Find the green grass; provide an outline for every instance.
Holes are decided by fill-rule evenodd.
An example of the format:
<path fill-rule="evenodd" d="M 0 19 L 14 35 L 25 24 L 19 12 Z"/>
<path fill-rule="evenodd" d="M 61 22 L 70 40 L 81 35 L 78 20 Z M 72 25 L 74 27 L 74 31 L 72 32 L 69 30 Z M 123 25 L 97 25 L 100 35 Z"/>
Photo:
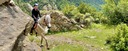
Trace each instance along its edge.
<path fill-rule="evenodd" d="M 85 29 L 77 31 L 65 32 L 56 33 L 55 35 L 58 36 L 62 36 L 67 37 L 74 40 L 79 41 L 81 41 L 85 43 L 86 44 L 88 44 L 95 47 L 96 48 L 100 48 L 101 50 L 99 51 L 110 51 L 110 49 L 106 46 L 105 45 L 105 41 L 107 38 L 108 37 L 114 35 L 116 31 L 114 26 L 110 26 L 98 24 L 93 24 L 90 29 Z M 64 50 L 66 46 L 69 50 L 70 48 L 70 51 L 75 51 L 73 50 L 77 48 L 72 48 L 75 46 L 73 45 L 68 44 L 66 45 L 61 45 L 57 46 L 51 50 L 54 51 L 58 51 L 56 50 L 60 51 L 58 50 L 62 51 L 66 51 Z M 78 48 L 79 51 L 83 51 L 84 50 L 79 50 L 82 48 Z M 78 44 L 78 45 L 82 47 L 82 45 Z M 83 47 L 86 49 L 87 49 L 87 47 Z"/>
<path fill-rule="evenodd" d="M 46 35 L 48 36 L 59 37 L 56 39 L 62 38 L 62 40 L 69 41 L 64 39 L 63 40 L 62 36 L 69 39 L 76 41 L 76 43 L 70 43 L 64 42 L 60 42 L 53 40 L 49 40 L 50 48 L 50 50 L 48 51 L 94 51 L 94 49 L 100 49 L 96 51 L 110 51 L 110 48 L 105 45 L 105 40 L 106 42 L 107 37 L 112 36 L 116 33 L 116 29 L 115 31 L 116 26 L 111 26 L 99 24 L 93 24 L 91 27 L 86 29 L 87 28 L 77 31 L 72 31 L 66 32 L 52 33 L 50 35 Z M 29 36 L 29 38 L 32 42 L 33 40 L 36 41 L 39 45 L 40 41 L 37 37 L 36 39 L 34 34 L 33 36 Z M 82 44 L 80 43 L 77 42 L 82 42 Z M 91 49 L 90 47 L 91 45 Z"/>
<path fill-rule="evenodd" d="M 59 45 L 58 46 L 51 49 L 50 51 L 87 51 L 87 49 L 83 49 L 85 48 L 79 45 L 77 45 L 65 44 L 66 43 Z"/>

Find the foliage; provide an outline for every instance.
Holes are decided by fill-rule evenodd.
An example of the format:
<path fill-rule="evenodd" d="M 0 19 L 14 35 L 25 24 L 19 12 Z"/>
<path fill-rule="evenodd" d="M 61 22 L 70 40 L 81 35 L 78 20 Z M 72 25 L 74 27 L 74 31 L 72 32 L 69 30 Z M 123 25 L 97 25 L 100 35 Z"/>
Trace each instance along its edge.
<path fill-rule="evenodd" d="M 56 2 L 55 2 L 59 10 L 62 10 L 65 6 L 66 5 L 70 3 L 70 2 L 67 1 L 69 0 L 56 0 Z"/>
<path fill-rule="evenodd" d="M 58 7 L 60 10 L 64 8 L 62 7 L 66 6 L 64 5 L 68 3 L 69 4 L 75 4 L 73 5 L 78 6 L 82 3 L 80 2 L 87 3 L 89 5 L 93 6 L 94 7 L 98 10 L 101 10 L 101 6 L 100 5 L 104 4 L 104 0 L 56 0 L 56 3 Z"/>
<path fill-rule="evenodd" d="M 92 22 L 94 21 L 94 17 L 93 16 L 94 14 L 96 15 L 94 12 L 96 12 L 96 10 L 92 8 L 94 8 L 86 4 L 83 3 L 80 6 L 77 7 L 75 5 L 69 5 L 69 4 L 65 5 L 65 7 L 62 9 L 62 11 L 68 18 L 74 18 L 79 24 L 83 24 L 87 26 L 90 26 Z M 91 14 L 90 14 L 91 13 Z M 93 13 L 94 13 L 94 14 Z M 89 14 L 89 15 L 88 15 Z"/>
<path fill-rule="evenodd" d="M 104 4 L 104 0 L 67 0 L 71 3 L 73 3 L 77 6 L 79 6 L 81 3 L 82 2 L 86 3 L 94 7 L 98 10 L 101 10 L 101 6 L 100 5 Z"/>
<path fill-rule="evenodd" d="M 101 5 L 105 4 L 104 3 L 104 0 L 82 0 L 82 2 L 84 2 L 94 7 L 98 10 L 101 10 Z"/>
<path fill-rule="evenodd" d="M 67 17 L 72 17 L 76 14 L 80 12 L 78 11 L 76 6 L 67 4 L 68 5 L 64 5 L 66 6 L 62 9 L 62 11 Z"/>
<path fill-rule="evenodd" d="M 113 51 L 128 51 L 128 28 L 126 24 L 122 24 L 117 26 L 117 30 L 118 32 L 114 35 L 116 36 L 109 37 L 107 40 L 107 44 L 111 46 L 109 47 L 111 47 Z"/>
<path fill-rule="evenodd" d="M 93 18 L 95 23 L 106 23 L 107 17 L 106 19 L 102 12 L 98 11 L 95 11 L 97 10 L 93 7 L 87 4 L 83 3 L 81 3 L 78 7 L 79 12 L 83 14 L 90 13 Z"/>
<path fill-rule="evenodd" d="M 119 24 L 123 22 L 124 23 L 128 23 L 128 14 L 127 16 L 128 12 L 128 0 L 105 0 L 106 2 L 106 3 L 103 7 L 103 9 L 104 15 L 108 17 L 110 23 L 113 24 Z"/>
<path fill-rule="evenodd" d="M 30 15 L 31 15 L 31 10 L 29 10 L 27 6 L 25 6 L 29 4 L 24 1 L 26 0 L 14 0 L 14 1 L 16 4 L 18 6 L 26 13 Z"/>
<path fill-rule="evenodd" d="M 97 15 L 95 14 L 96 10 L 96 9 L 87 4 L 83 3 L 82 3 L 77 7 L 74 5 L 66 4 L 62 10 L 63 13 L 67 16 L 71 17 L 82 14 L 91 13 L 92 16 Z"/>
<path fill-rule="evenodd" d="M 14 1 L 16 4 L 17 5 L 26 13 L 30 15 L 31 15 L 31 11 L 30 13 L 29 8 L 28 10 L 26 6 L 28 3 L 31 4 L 32 6 L 36 3 L 40 4 L 39 5 L 39 9 L 42 9 L 44 5 L 50 3 L 51 5 L 50 1 L 52 2 L 55 0 L 51 0 L 53 1 L 50 0 L 14 0 Z"/>
<path fill-rule="evenodd" d="M 96 11 L 96 9 L 87 4 L 83 3 L 81 3 L 78 7 L 79 12 L 83 14 L 88 13 L 92 13 Z"/>

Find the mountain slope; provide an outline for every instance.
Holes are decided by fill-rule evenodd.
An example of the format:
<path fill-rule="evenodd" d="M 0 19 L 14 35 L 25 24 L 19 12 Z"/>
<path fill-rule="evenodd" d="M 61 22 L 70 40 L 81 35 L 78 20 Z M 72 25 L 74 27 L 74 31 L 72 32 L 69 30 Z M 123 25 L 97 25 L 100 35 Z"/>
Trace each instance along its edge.
<path fill-rule="evenodd" d="M 76 3 L 74 4 L 78 5 L 82 2 L 86 3 L 98 9 L 98 10 L 101 9 L 101 5 L 104 4 L 104 0 L 68 0 L 71 2 Z"/>
<path fill-rule="evenodd" d="M 68 4 L 67 3 L 71 4 L 75 4 L 77 6 L 81 3 L 83 2 L 88 4 L 98 9 L 99 11 L 101 9 L 101 5 L 104 4 L 104 0 L 24 0 L 20 1 L 14 0 L 16 3 L 20 2 L 19 4 L 21 4 L 21 1 L 22 2 L 27 3 L 25 2 L 30 3 L 33 5 L 35 3 L 39 3 L 40 5 L 39 4 L 40 8 L 39 6 L 40 10 L 44 5 L 50 3 L 48 4 L 55 5 L 52 3 L 55 3 L 59 9 L 61 6 Z"/>

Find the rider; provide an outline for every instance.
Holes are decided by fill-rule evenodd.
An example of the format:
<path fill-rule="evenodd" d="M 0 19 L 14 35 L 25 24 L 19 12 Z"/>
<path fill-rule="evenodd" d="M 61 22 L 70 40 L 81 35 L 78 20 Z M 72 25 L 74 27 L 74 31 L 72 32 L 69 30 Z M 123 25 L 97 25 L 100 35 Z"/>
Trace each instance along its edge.
<path fill-rule="evenodd" d="M 38 20 L 40 16 L 41 18 L 41 16 L 40 12 L 38 8 L 38 4 L 36 3 L 35 2 L 32 12 L 32 17 L 34 20 L 34 24 L 31 31 L 32 33 L 32 30 L 36 28 L 37 26 Z"/>

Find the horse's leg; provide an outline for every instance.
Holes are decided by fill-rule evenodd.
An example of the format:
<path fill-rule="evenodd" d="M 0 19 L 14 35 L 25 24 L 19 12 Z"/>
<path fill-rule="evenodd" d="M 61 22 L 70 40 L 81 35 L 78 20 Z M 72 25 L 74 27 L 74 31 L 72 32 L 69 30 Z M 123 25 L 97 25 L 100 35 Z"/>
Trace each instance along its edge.
<path fill-rule="evenodd" d="M 41 46 L 39 47 L 43 47 L 42 42 L 43 44 L 43 37 L 41 37 Z"/>
<path fill-rule="evenodd" d="M 49 49 L 47 40 L 44 35 L 44 34 L 41 34 L 42 38 L 44 38 L 44 39 L 46 43 L 46 47 L 48 51 Z"/>
<path fill-rule="evenodd" d="M 46 42 L 46 47 L 48 51 L 49 49 L 47 39 L 44 37 L 44 39 Z"/>

